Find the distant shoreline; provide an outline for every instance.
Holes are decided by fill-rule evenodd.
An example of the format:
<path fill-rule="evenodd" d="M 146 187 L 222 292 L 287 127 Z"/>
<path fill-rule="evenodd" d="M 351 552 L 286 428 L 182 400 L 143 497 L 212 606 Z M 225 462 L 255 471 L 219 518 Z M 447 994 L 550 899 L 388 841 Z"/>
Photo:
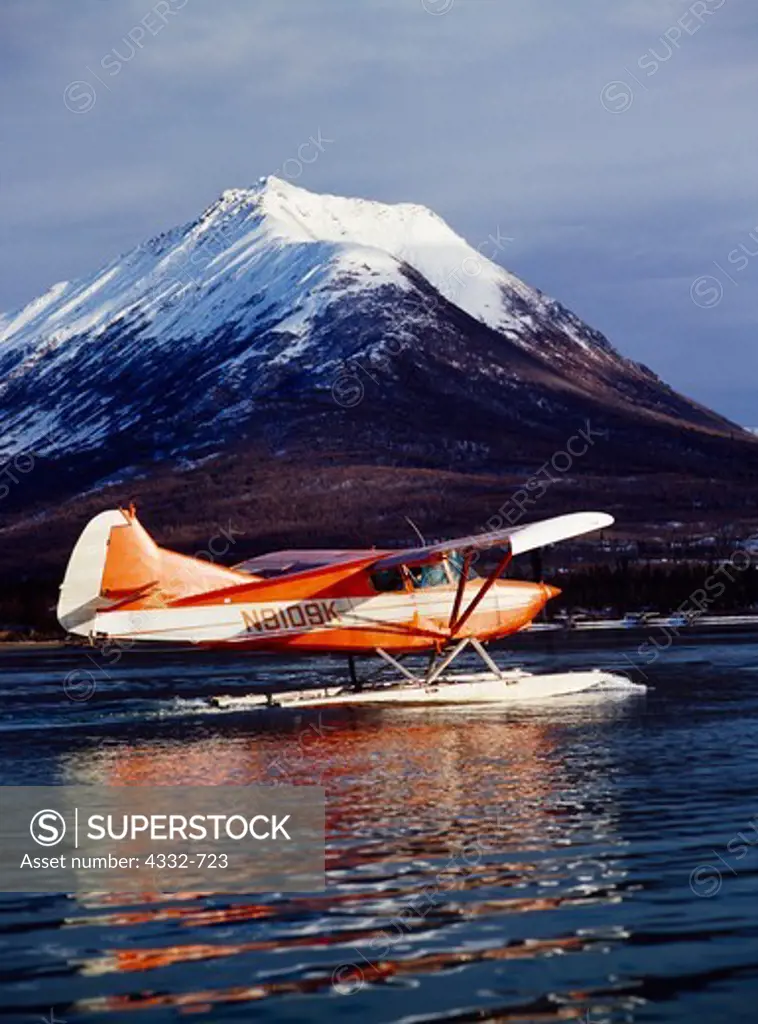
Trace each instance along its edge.
<path fill-rule="evenodd" d="M 633 636 L 649 633 L 653 630 L 670 629 L 682 636 L 690 635 L 695 636 L 714 630 L 725 633 L 738 633 L 754 629 L 758 631 L 758 613 L 738 615 L 728 614 L 703 616 L 686 624 L 677 614 L 624 619 L 590 619 L 568 624 L 560 621 L 534 622 L 534 628 L 497 640 L 498 645 L 521 639 L 562 635 L 622 633 Z M 62 637 L 57 639 L 0 641 L 0 654 L 25 651 L 46 650 L 84 651 L 92 649 L 85 641 L 76 642 Z M 180 652 L 199 648 L 172 644 L 134 644 L 130 642 L 122 650 L 123 654 L 148 652 L 155 653 Z M 111 640 L 108 645 L 116 649 L 120 647 L 119 640 Z"/>
<path fill-rule="evenodd" d="M 5 651 L 15 649 L 49 648 L 51 649 L 60 648 L 73 649 L 79 646 L 72 644 L 64 639 L 46 640 L 5 641 L 0 641 L 0 651 Z"/>

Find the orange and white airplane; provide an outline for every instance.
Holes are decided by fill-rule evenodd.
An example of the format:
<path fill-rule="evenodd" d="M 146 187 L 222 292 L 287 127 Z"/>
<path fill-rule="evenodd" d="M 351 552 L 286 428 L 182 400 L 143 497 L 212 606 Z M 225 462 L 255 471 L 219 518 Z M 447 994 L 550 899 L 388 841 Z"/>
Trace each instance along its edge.
<path fill-rule="evenodd" d="M 308 703 L 449 702 L 451 693 L 440 694 L 450 663 L 471 645 L 488 665 L 488 677 L 456 677 L 455 703 L 515 697 L 527 674 L 501 671 L 483 647 L 485 642 L 506 637 L 528 626 L 551 598 L 561 592 L 551 586 L 499 578 L 514 555 L 611 526 L 611 515 L 594 512 L 573 513 L 518 527 L 402 550 L 289 550 L 270 553 L 227 568 L 161 548 L 140 524 L 133 509 L 105 511 L 88 523 L 71 554 L 58 602 L 58 620 L 66 631 L 100 641 L 165 643 L 227 649 L 348 656 L 352 686 L 318 698 L 309 693 Z M 364 687 L 356 680 L 354 656 L 377 654 L 401 674 L 401 684 Z M 598 671 L 559 677 L 530 676 L 531 689 L 570 692 L 598 684 Z M 478 551 L 501 549 L 500 562 L 486 577 L 478 577 L 472 567 Z M 426 670 L 419 676 L 400 662 L 405 655 L 428 652 Z"/>

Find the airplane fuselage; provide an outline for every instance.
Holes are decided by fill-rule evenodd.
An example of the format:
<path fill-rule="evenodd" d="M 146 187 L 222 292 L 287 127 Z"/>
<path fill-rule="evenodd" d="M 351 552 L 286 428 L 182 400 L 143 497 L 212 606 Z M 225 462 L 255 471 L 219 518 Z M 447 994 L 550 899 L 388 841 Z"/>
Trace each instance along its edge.
<path fill-rule="evenodd" d="M 258 601 L 252 599 L 255 591 L 204 601 L 200 599 L 167 607 L 124 607 L 96 614 L 95 632 L 99 637 L 210 646 L 310 653 L 362 653 L 381 649 L 398 652 L 439 648 L 453 637 L 450 627 L 458 587 L 450 584 L 409 591 L 385 593 L 347 593 L 344 586 L 322 587 L 317 594 L 305 594 L 291 598 L 274 594 Z M 557 591 L 546 585 L 501 579 L 492 585 L 456 637 L 475 636 L 485 641 L 515 633 L 528 625 Z M 466 583 L 461 604 L 469 605 L 486 581 L 474 578 Z"/>

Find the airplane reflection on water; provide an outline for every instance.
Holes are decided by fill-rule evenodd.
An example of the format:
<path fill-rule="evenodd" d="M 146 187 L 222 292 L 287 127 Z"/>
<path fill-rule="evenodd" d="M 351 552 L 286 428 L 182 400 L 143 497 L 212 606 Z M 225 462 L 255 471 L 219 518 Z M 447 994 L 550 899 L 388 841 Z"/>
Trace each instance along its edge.
<path fill-rule="evenodd" d="M 423 948 L 414 956 L 392 950 L 363 969 L 364 981 L 430 974 L 472 962 L 533 959 L 554 953 L 581 952 L 602 936 L 505 939 L 505 926 L 490 930 L 488 944 L 462 949 L 451 928 L 458 923 L 554 911 L 563 906 L 622 902 L 626 874 L 617 866 L 623 842 L 614 797 L 612 731 L 596 730 L 591 756 L 570 744 L 572 724 L 602 723 L 622 715 L 633 702 L 586 696 L 508 716 L 471 714 L 464 724 L 459 714 L 418 712 L 309 714 L 231 735 L 153 739 L 73 752 L 65 757 L 64 776 L 67 784 L 152 785 L 322 784 L 327 789 L 327 893 L 299 896 L 214 898 L 195 892 L 78 896 L 79 912 L 68 919 L 65 928 L 110 926 L 108 948 L 76 960 L 79 976 L 140 974 L 140 983 L 130 994 L 87 995 L 75 1004 L 81 1012 L 123 1011 L 162 1006 L 198 1011 L 286 994 L 327 992 L 347 947 L 364 947 L 386 933 L 389 903 L 397 916 L 420 891 L 434 893 L 427 913 L 404 919 L 409 938 L 424 933 Z M 310 949 L 313 962 L 286 980 L 269 975 L 253 984 L 157 993 L 153 972 L 173 965 Z M 148 946 L 133 941 L 134 928 L 161 922 L 180 926 L 189 940 Z M 195 940 L 197 932 L 222 925 L 221 941 Z M 255 921 L 267 922 L 259 937 L 250 934 Z M 478 857 L 462 858 L 465 849 L 478 849 Z M 121 933 L 133 939 L 119 947 Z M 568 1005 L 565 1018 L 576 1016 Z"/>

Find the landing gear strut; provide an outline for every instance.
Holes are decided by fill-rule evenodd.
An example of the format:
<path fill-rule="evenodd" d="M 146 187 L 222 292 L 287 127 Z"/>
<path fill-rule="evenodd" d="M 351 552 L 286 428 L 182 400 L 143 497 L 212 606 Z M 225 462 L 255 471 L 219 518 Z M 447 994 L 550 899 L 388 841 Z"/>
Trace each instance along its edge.
<path fill-rule="evenodd" d="M 363 682 L 358 679 L 354 656 L 350 655 L 348 658 L 349 670 L 351 684 L 355 692 L 360 692 L 363 688 Z"/>

